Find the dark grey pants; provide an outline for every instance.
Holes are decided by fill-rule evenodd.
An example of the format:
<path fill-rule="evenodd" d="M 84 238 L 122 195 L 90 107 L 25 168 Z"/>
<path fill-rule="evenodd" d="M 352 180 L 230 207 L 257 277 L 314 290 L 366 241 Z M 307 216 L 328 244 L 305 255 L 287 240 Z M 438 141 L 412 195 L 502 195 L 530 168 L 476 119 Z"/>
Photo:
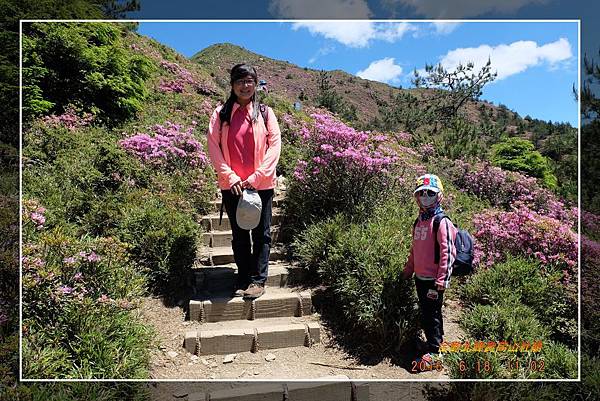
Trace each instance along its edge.
<path fill-rule="evenodd" d="M 443 291 L 438 291 L 438 299 L 434 300 L 426 296 L 429 289 L 436 289 L 435 280 L 422 280 L 415 277 L 415 281 L 421 315 L 421 321 L 427 341 L 428 348 L 428 352 L 437 353 L 443 340 L 444 329 L 443 328 L 443 318 L 441 309 L 443 304 Z"/>
<path fill-rule="evenodd" d="M 257 227 L 252 230 L 243 230 L 237 225 L 236 218 L 236 213 L 239 196 L 232 194 L 230 190 L 222 190 L 222 199 L 232 227 L 232 246 L 235 262 L 238 268 L 237 288 L 245 289 L 250 283 L 264 284 L 267 280 L 271 241 L 272 200 L 274 193 L 273 189 L 258 191 L 262 204 L 262 209 L 260 221 Z M 250 239 L 252 236 L 252 243 Z"/>

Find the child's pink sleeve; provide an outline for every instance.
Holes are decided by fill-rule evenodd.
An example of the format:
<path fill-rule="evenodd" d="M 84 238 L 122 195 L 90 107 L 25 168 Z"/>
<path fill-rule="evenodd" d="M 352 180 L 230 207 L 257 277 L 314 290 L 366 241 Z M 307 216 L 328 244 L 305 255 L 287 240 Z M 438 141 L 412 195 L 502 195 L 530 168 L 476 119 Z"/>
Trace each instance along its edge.
<path fill-rule="evenodd" d="M 437 240 L 439 244 L 440 256 L 436 279 L 436 286 L 447 288 L 449 287 L 450 277 L 452 272 L 451 267 L 455 259 L 456 253 L 454 245 L 454 234 L 455 230 L 453 225 L 448 218 L 444 218 L 440 223 L 437 234 Z"/>

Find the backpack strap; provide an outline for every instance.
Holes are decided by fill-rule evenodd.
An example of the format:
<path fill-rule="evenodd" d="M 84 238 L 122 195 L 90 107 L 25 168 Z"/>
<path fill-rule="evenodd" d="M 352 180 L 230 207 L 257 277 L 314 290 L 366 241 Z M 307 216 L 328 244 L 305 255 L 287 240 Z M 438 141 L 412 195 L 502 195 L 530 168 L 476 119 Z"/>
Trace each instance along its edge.
<path fill-rule="evenodd" d="M 266 128 L 268 122 L 269 116 L 268 110 L 268 106 L 264 104 L 260 103 L 259 105 L 259 109 L 263 119 Z"/>
<path fill-rule="evenodd" d="M 443 212 L 438 214 L 434 215 L 433 225 L 434 245 L 435 249 L 434 250 L 434 263 L 439 264 L 440 256 L 440 248 L 439 243 L 437 240 L 437 234 L 441 221 L 445 218 L 451 219 Z"/>

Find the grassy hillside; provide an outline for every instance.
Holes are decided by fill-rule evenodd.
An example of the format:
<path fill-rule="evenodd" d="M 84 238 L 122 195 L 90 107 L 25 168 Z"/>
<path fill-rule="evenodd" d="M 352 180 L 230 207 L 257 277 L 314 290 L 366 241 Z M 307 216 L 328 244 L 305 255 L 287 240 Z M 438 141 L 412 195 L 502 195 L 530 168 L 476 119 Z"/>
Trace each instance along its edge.
<path fill-rule="evenodd" d="M 190 59 L 212 76 L 216 85 L 224 91 L 229 91 L 228 71 L 234 64 L 244 61 L 256 66 L 261 79 L 266 79 L 271 94 L 290 103 L 300 100 L 307 106 L 324 105 L 353 127 L 364 130 L 398 131 L 407 130 L 413 134 L 412 146 L 420 146 L 432 143 L 441 155 L 453 158 L 480 159 L 491 160 L 490 148 L 495 144 L 512 137 L 519 137 L 532 142 L 536 150 L 549 160 L 549 168 L 557 178 L 560 194 L 576 200 L 577 130 L 567 124 L 547 122 L 520 115 L 502 104 L 495 105 L 485 101 L 467 100 L 460 110 L 459 118 L 450 124 L 439 125 L 435 123 L 436 116 L 427 116 L 422 112 L 427 104 L 426 99 L 439 95 L 435 90 L 418 88 L 404 89 L 365 79 L 337 70 L 324 72 L 308 68 L 301 68 L 286 61 L 276 60 L 257 54 L 232 44 L 216 44 L 198 52 Z M 325 78 L 329 101 L 323 101 Z"/>
<path fill-rule="evenodd" d="M 233 44 L 225 43 L 210 46 L 200 51 L 190 58 L 214 76 L 217 83 L 224 88 L 228 87 L 228 69 L 233 65 L 242 61 L 247 62 L 257 67 L 261 79 L 265 79 L 268 83 L 270 90 L 279 94 L 291 102 L 298 100 L 303 92 L 307 103 L 314 106 L 319 93 L 319 78 L 320 70 L 299 67 L 286 61 L 272 59 L 255 53 Z M 382 118 L 380 106 L 392 103 L 395 96 L 402 92 L 410 92 L 419 97 L 427 90 L 413 89 L 404 89 L 376 81 L 361 78 L 340 70 L 328 71 L 330 80 L 344 100 L 357 108 L 358 121 L 365 123 L 375 118 Z M 496 106 L 486 101 L 468 103 L 464 111 L 471 123 L 481 123 L 486 117 L 492 120 L 505 119 L 508 127 L 515 127 L 521 119 L 517 114 L 511 111 L 504 106 Z"/>

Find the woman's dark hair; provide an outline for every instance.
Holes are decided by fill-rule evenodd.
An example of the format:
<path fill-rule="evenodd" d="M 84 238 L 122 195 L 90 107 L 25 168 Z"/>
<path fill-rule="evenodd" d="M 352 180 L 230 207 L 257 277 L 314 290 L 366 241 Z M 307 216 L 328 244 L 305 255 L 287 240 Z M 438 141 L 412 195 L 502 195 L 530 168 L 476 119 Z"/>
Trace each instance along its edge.
<path fill-rule="evenodd" d="M 236 80 L 245 78 L 249 76 L 254 80 L 255 84 L 257 83 L 257 73 L 254 67 L 244 63 L 240 63 L 233 66 L 231 70 L 230 77 L 231 91 L 229 96 L 219 113 L 220 122 L 222 127 L 223 123 L 226 122 L 230 124 L 233 105 L 236 102 L 237 98 L 233 90 L 233 85 Z M 255 92 L 251 100 L 253 107 L 252 121 L 254 122 L 258 119 L 259 107 L 257 97 Z"/>

